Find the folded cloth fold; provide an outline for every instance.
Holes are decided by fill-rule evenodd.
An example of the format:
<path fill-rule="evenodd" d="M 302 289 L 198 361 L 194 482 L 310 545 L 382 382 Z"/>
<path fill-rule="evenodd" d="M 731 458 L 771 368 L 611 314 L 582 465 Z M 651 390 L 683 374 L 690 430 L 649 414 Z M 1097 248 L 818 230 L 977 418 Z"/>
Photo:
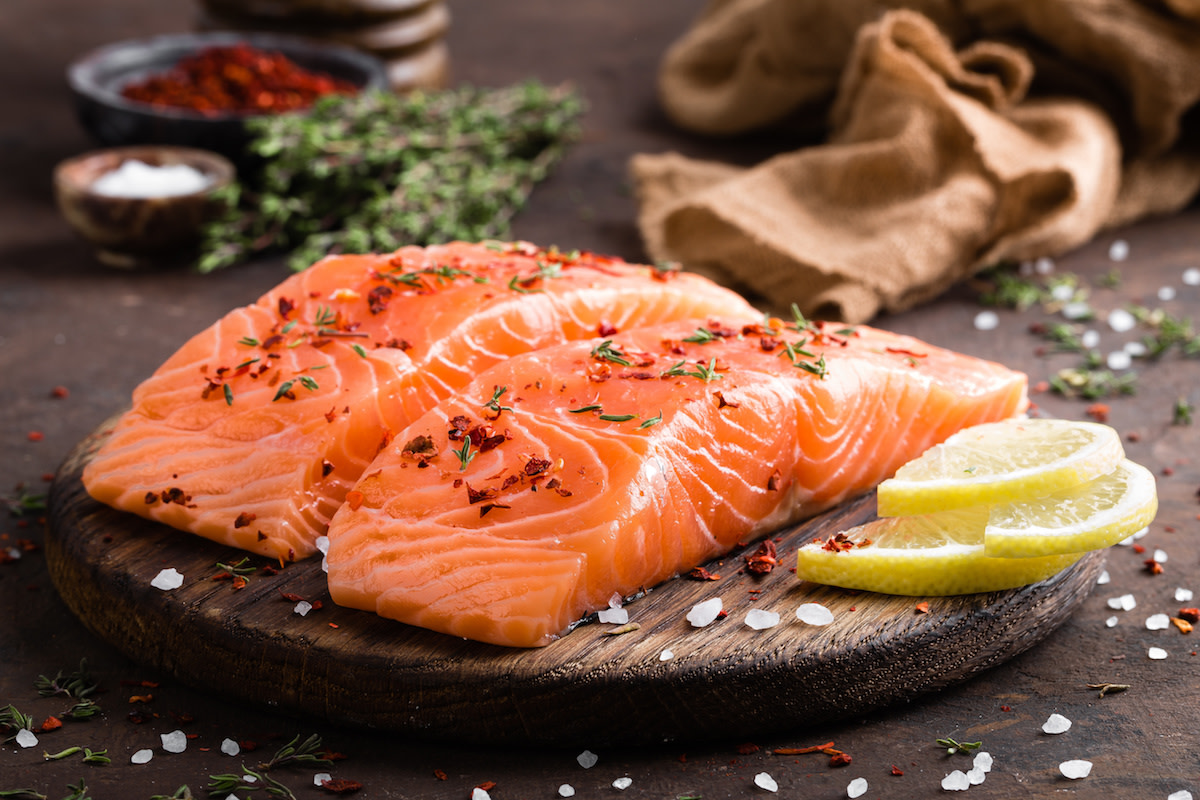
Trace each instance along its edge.
<path fill-rule="evenodd" d="M 1200 69 L 1200 28 L 1177 0 L 1178 17 L 1131 0 L 975 0 L 886 3 L 863 0 L 718 0 L 667 54 L 660 77 L 664 105 L 676 122 L 705 133 L 729 134 L 819 113 L 830 122 L 825 142 L 783 153 L 749 170 L 672 154 L 636 155 L 631 164 L 641 206 L 639 225 L 653 258 L 678 261 L 755 293 L 773 310 L 795 302 L 805 314 L 856 322 L 926 301 L 973 272 L 996 261 L 1060 254 L 1087 241 L 1104 227 L 1183 207 L 1200 189 Z"/>

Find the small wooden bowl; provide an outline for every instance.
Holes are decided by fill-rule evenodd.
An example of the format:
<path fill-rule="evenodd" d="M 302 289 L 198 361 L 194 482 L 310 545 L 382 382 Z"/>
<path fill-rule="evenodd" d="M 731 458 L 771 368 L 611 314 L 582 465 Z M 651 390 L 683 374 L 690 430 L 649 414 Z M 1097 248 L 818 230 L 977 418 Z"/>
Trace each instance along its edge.
<path fill-rule="evenodd" d="M 171 146 L 148 145 L 100 150 L 83 154 L 61 162 L 55 169 L 53 179 L 56 199 L 61 213 L 76 231 L 95 246 L 98 260 L 111 267 L 135 269 L 168 264 L 186 254 L 198 241 L 202 226 L 219 208 L 212 194 L 218 189 L 230 185 L 235 177 L 235 167 L 226 157 L 209 151 Z M 137 160 L 154 167 L 181 164 L 189 165 L 209 178 L 209 184 L 202 190 L 186 194 L 144 197 L 125 197 L 100 194 L 92 189 L 96 179 L 130 160 Z"/>

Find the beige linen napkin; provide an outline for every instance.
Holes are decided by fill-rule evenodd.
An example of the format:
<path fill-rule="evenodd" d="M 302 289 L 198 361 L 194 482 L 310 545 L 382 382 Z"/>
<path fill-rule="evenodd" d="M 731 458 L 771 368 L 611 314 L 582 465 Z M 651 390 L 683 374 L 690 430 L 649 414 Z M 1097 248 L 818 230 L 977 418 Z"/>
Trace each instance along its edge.
<path fill-rule="evenodd" d="M 820 115 L 829 121 L 825 142 L 783 153 L 749 170 L 672 154 L 638 155 L 631 164 L 641 206 L 639 225 L 653 258 L 677 261 L 757 294 L 767 307 L 780 310 L 795 301 L 807 315 L 857 322 L 927 300 L 974 271 L 997 261 L 1060 254 L 1090 239 L 1102 228 L 1183 207 L 1200 187 L 1200 0 L 1170 0 L 1170 5 L 1124 0 L 926 0 L 906 3 L 853 0 L 716 0 L 666 56 L 659 79 L 664 106 L 678 124 L 706 134 L 732 134 Z"/>

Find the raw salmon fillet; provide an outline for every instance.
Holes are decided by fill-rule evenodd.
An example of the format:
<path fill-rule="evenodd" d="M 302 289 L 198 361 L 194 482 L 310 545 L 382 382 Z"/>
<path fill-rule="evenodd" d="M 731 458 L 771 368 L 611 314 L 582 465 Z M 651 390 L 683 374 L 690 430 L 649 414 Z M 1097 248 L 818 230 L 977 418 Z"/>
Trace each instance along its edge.
<path fill-rule="evenodd" d="M 236 309 L 188 342 L 134 391 L 132 408 L 121 418 L 82 475 L 88 493 L 101 502 L 246 550 L 287 561 L 308 556 L 349 489 L 391 436 L 489 367 L 513 355 L 611 330 L 684 318 L 757 313 L 740 296 L 700 277 L 592 255 L 541 249 L 527 243 L 496 245 L 458 243 L 425 248 L 407 247 L 390 254 L 333 256 L 286 280 L 250 306 Z"/>
<path fill-rule="evenodd" d="M 831 325 L 738 319 L 667 324 L 539 350 L 498 363 L 409 426 L 379 455 L 331 521 L 327 557 L 329 591 L 337 603 L 457 636 L 518 648 L 547 645 L 590 611 L 606 608 L 612 595 L 629 596 L 751 540 L 870 489 L 908 461 L 963 427 L 1019 414 L 1027 408 L 1026 377 L 998 365 L 862 325 L 848 332 Z"/>

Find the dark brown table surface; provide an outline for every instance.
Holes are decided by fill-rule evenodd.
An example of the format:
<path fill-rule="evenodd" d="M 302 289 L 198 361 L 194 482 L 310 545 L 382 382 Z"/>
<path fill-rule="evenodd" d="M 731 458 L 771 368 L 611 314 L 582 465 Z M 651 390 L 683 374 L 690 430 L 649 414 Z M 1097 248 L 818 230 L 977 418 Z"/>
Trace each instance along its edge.
<path fill-rule="evenodd" d="M 200 797 L 211 774 L 236 771 L 239 761 L 218 752 L 224 737 L 261 743 L 247 764 L 298 734 L 319 733 L 328 747 L 346 755 L 332 774 L 364 784 L 359 798 L 470 798 L 474 786 L 495 781 L 492 798 L 553 798 L 569 783 L 578 797 L 707 798 L 769 796 L 753 784 L 756 773 L 771 773 L 782 797 L 843 798 L 852 778 L 866 778 L 869 798 L 936 797 L 944 774 L 971 764 L 934 743 L 939 736 L 981 742 L 996 761 L 984 784 L 971 788 L 971 797 L 1093 797 L 1164 798 L 1184 788 L 1200 797 L 1200 638 L 1145 628 L 1146 617 L 1200 603 L 1175 600 L 1176 587 L 1200 590 L 1197 550 L 1200 425 L 1171 424 L 1177 398 L 1200 404 L 1200 362 L 1174 352 L 1155 363 L 1137 363 L 1137 394 L 1106 400 L 1130 455 L 1159 474 L 1160 513 L 1138 548 L 1116 547 L 1107 555 L 1110 577 L 1057 632 L 1032 650 L 958 688 L 836 725 L 808 728 L 798 719 L 794 733 L 745 742 L 674 743 L 647 749 L 598 749 L 596 766 L 586 770 L 576 761 L 579 749 L 519 751 L 425 743 L 287 717 L 188 689 L 130 659 L 88 632 L 60 602 L 37 548 L 0 567 L 0 709 L 10 703 L 40 720 L 65 708 L 64 700 L 39 698 L 33 681 L 87 660 L 100 684 L 103 715 L 44 735 L 34 748 L 0 745 L 0 791 L 26 787 L 58 799 L 82 779 L 94 798 L 147 798 L 188 785 Z M 0 352 L 0 494 L 39 493 L 74 444 L 126 403 L 132 387 L 183 341 L 232 306 L 248 302 L 286 275 L 281 260 L 267 260 L 207 277 L 179 271 L 132 275 L 101 268 L 56 213 L 49 184 L 57 161 L 93 147 L 75 121 L 63 75 L 69 60 L 95 46 L 130 37 L 190 29 L 196 10 L 187 2 L 5 0 L 0 11 Z M 701 142 L 672 129 L 656 108 L 653 86 L 657 59 L 702 5 L 684 0 L 646 2 L 514 0 L 506 3 L 454 2 L 451 45 L 455 80 L 495 86 L 528 77 L 578 83 L 590 103 L 585 139 L 534 197 L 515 225 L 518 237 L 644 259 L 626 167 L 633 152 L 668 150 L 750 164 L 787 143 L 771 137 L 735 142 Z M 1137 302 L 1188 319 L 1200 312 L 1200 288 L 1183 283 L 1184 269 L 1200 266 L 1200 211 L 1194 210 L 1106 234 L 1057 262 L 1090 284 L 1104 353 L 1134 336 L 1112 332 L 1102 320 L 1107 310 Z M 1057 319 L 1042 308 L 1001 312 L 997 330 L 984 332 L 972 326 L 981 305 L 967 286 L 929 305 L 875 323 L 1026 370 L 1035 384 L 1080 361 L 1077 354 L 1049 354 L 1029 325 Z M 822 755 L 777 756 L 771 750 L 830 742 L 854 758 L 849 766 L 833 768 Z M 43 539 L 37 523 L 3 515 L 0 526 L 5 548 Z M 1086 418 L 1087 402 L 1036 393 L 1036 404 L 1056 417 Z M 108 750 L 110 766 L 84 766 L 80 756 L 47 762 L 42 755 L 74 746 Z M 279 775 L 299 798 L 323 796 L 308 770 Z M 1090 777 L 1073 783 L 1060 776 L 1058 764 L 1072 758 L 1094 762 Z M 158 735 L 180 728 L 193 737 L 182 755 L 163 753 Z M 145 693 L 154 716 L 139 725 L 129 720 L 130 697 Z M 1063 736 L 1042 734 L 1042 722 L 1057 712 L 1075 723 Z M 1161 575 L 1152 575 L 1142 563 L 1160 548 L 1170 556 Z M 1129 242 L 1129 260 L 1114 264 L 1107 248 L 1117 238 Z M 1136 610 L 1112 611 L 1105 601 L 1129 593 L 1137 598 Z M 1127 691 L 1102 697 L 1087 684 L 1129 684 Z M 156 750 L 149 765 L 132 766 L 129 756 L 143 747 Z M 1099 288 L 1100 278 L 1116 267 L 1123 281 L 1118 289 Z M 624 775 L 633 782 L 622 794 L 610 784 Z M 1151 646 L 1167 650 L 1165 661 L 1147 658 Z M 1159 287 L 1175 287 L 1175 299 L 1159 300 Z"/>

